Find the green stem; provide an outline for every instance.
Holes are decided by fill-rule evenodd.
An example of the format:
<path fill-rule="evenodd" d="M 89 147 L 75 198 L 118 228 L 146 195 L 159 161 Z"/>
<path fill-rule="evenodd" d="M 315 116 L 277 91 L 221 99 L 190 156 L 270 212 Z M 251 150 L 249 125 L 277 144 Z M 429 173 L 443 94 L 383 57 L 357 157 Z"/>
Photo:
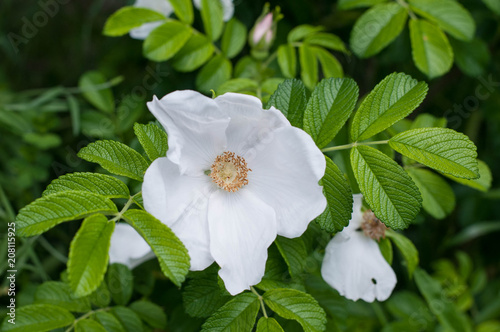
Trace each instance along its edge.
<path fill-rule="evenodd" d="M 371 303 L 371 305 L 378 319 L 382 325 L 383 326 L 387 325 L 387 322 L 388 324 L 387 318 L 380 305 L 381 304 L 376 301 L 375 301 Z"/>
<path fill-rule="evenodd" d="M 42 247 L 54 257 L 63 263 L 66 264 L 68 259 L 65 255 L 61 253 L 56 249 L 42 236 L 41 235 L 38 239 L 39 242 Z"/>
<path fill-rule="evenodd" d="M 406 9 L 408 13 L 411 18 L 411 19 L 415 20 L 419 19 L 417 17 L 410 8 L 409 4 L 407 3 L 403 0 L 396 0 L 398 4 L 399 4 Z"/>
<path fill-rule="evenodd" d="M 273 52 L 263 63 L 262 61 L 262 66 L 266 68 L 267 68 L 272 61 L 277 57 L 277 51 Z"/>
<path fill-rule="evenodd" d="M 73 330 L 78 321 L 88 318 L 88 317 L 97 312 L 110 310 L 110 307 L 105 307 L 107 308 L 96 309 L 98 310 L 92 310 L 83 315 L 76 319 L 75 319 L 73 323 L 65 332 L 69 332 Z"/>
<path fill-rule="evenodd" d="M 11 222 L 15 220 L 15 214 L 13 209 L 2 187 L 0 185 L 0 201 L 4 207 L 5 210 Z"/>
<path fill-rule="evenodd" d="M 388 140 L 381 140 L 383 141 L 363 142 L 356 142 L 348 144 L 332 147 L 322 149 L 321 151 L 324 152 L 329 152 L 334 151 L 347 149 L 358 146 L 365 145 L 375 145 L 386 144 L 390 141 Z"/>
<path fill-rule="evenodd" d="M 263 297 L 257 292 L 253 286 L 251 286 L 250 289 L 258 298 L 260 302 L 264 318 L 268 318 L 267 311 L 266 313 L 265 305 L 263 299 Z"/>
<path fill-rule="evenodd" d="M 114 215 L 116 216 L 108 221 L 112 222 L 115 222 L 121 219 L 123 215 L 129 208 L 134 202 L 134 198 L 141 193 L 141 191 L 131 196 L 130 196 L 128 200 L 124 206 L 121 211 Z"/>

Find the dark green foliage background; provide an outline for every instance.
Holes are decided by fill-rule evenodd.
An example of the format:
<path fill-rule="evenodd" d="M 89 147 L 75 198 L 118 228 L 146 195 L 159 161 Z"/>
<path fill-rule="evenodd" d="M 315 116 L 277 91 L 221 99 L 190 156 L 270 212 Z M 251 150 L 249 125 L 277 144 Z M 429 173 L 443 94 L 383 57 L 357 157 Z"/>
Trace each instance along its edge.
<path fill-rule="evenodd" d="M 439 270 L 444 277 L 449 271 L 441 259 L 448 259 L 456 263 L 456 252 L 465 251 L 472 259 L 474 271 L 467 287 L 474 287 L 474 276 L 482 275 L 488 278 L 475 295 L 475 303 L 468 313 L 477 322 L 500 317 L 500 232 L 487 232 L 479 238 L 467 234 L 457 238 L 467 227 L 484 222 L 500 222 L 498 207 L 500 187 L 497 176 L 500 170 L 500 19 L 478 0 L 459 1 L 472 13 L 477 25 L 476 35 L 487 43 L 492 59 L 480 77 L 469 77 L 455 65 L 449 73 L 429 82 L 429 93 L 423 103 L 409 118 L 424 112 L 448 119 L 448 127 L 464 133 L 477 145 L 479 158 L 490 166 L 493 176 L 492 189 L 486 193 L 450 182 L 457 197 L 456 210 L 444 220 L 436 220 L 422 211 L 415 224 L 405 232 L 419 250 L 421 267 L 432 273 Z M 136 94 L 143 104 L 155 95 L 162 96 L 174 90 L 194 89 L 195 73 L 182 74 L 174 71 L 169 62 L 156 64 L 145 59 L 141 52 L 141 42 L 130 38 L 110 38 L 102 35 L 102 28 L 107 18 L 127 2 L 118 0 L 68 1 L 26 44 L 19 44 L 19 52 L 14 51 L 7 36 L 10 31 L 20 35 L 26 17 L 30 22 L 40 8 L 36 1 L 1 0 L 0 5 L 0 113 L 5 104 L 28 103 L 39 94 L 25 91 L 59 86 L 76 88 L 80 75 L 89 70 L 99 70 L 109 79 L 123 75 L 123 81 L 112 89 L 118 104 L 126 94 Z M 77 159 L 76 154 L 79 149 L 98 138 L 116 139 L 140 150 L 130 124 L 110 115 L 107 123 L 122 125 L 122 129 L 107 129 L 99 136 L 85 136 L 85 130 L 93 130 L 81 122 L 81 132 L 74 136 L 69 108 L 56 113 L 42 112 L 35 106 L 16 113 L 15 123 L 23 122 L 30 132 L 51 137 L 47 147 L 38 140 L 32 141 L 20 130 L 0 118 L 0 265 L 4 265 L 6 223 L 11 222 L 19 209 L 39 197 L 49 182 L 64 173 L 93 170 L 94 166 Z M 51 254 L 52 248 L 67 256 L 69 244 L 80 223 L 65 223 L 47 233 L 35 243 L 32 239 L 18 239 L 18 249 L 26 245 L 25 252 L 18 251 L 18 257 L 36 254 L 41 261 L 17 275 L 18 306 L 31 303 L 36 285 L 46 280 L 59 280 L 65 265 Z M 391 72 L 405 72 L 420 81 L 428 80 L 412 63 L 408 30 L 403 32 L 390 46 L 374 57 L 364 60 L 342 54 L 338 56 L 347 77 L 352 77 L 360 86 L 360 96 L 364 95 Z M 364 10 L 338 11 L 334 1 L 307 0 L 284 1 L 271 1 L 272 6 L 280 5 L 285 18 L 279 24 L 276 45 L 286 42 L 286 37 L 291 28 L 301 24 L 321 25 L 347 42 L 353 25 Z M 190 327 L 196 330 L 203 320 L 190 318 L 183 310 L 180 291 L 156 273 L 136 275 L 135 300 L 145 295 L 165 309 L 169 319 L 169 331 L 188 331 Z M 349 326 L 354 330 L 378 330 L 378 319 L 373 310 L 361 303 L 354 305 L 351 301 L 350 315 L 364 318 Z M 251 27 L 266 1 L 235 0 L 235 14 L 247 27 Z M 474 104 L 477 88 L 484 94 L 487 90 L 482 86 L 484 81 L 494 81 L 488 97 Z M 8 299 L 4 291 L 6 283 L 3 277 L 0 286 L 0 322 Z M 415 282 L 401 277 L 396 290 L 416 291 Z M 154 119 L 144 106 L 134 119 L 143 124 Z M 91 106 L 83 102 L 81 95 L 75 94 L 81 105 L 81 114 L 92 110 Z M 152 89 L 145 88 L 144 82 L 152 83 L 150 71 L 160 78 Z M 156 262 L 148 262 L 144 268 L 159 271 Z M 405 275 L 404 266 L 395 263 L 398 275 Z M 348 139 L 345 130 L 340 133 L 339 141 Z M 278 67 L 275 61 L 271 66 L 278 72 Z M 140 185 L 130 180 L 131 187 Z M 389 322 L 395 318 L 387 314 Z M 395 261 L 400 259 L 396 253 Z"/>

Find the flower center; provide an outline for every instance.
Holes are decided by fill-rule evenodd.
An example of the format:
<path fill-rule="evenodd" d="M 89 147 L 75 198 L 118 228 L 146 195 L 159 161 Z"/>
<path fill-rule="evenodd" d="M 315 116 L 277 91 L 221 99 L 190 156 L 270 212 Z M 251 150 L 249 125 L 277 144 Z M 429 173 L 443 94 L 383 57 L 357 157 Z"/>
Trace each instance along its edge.
<path fill-rule="evenodd" d="M 369 237 L 378 241 L 382 238 L 385 238 L 385 231 L 389 228 L 377 218 L 371 210 L 367 210 L 363 215 L 363 222 L 361 225 L 364 234 Z"/>
<path fill-rule="evenodd" d="M 220 188 L 230 192 L 235 192 L 248 183 L 248 172 L 252 170 L 247 167 L 247 164 L 244 158 L 227 151 L 216 157 L 216 158 L 211 167 L 210 177 L 212 178 L 213 182 L 217 184 Z"/>

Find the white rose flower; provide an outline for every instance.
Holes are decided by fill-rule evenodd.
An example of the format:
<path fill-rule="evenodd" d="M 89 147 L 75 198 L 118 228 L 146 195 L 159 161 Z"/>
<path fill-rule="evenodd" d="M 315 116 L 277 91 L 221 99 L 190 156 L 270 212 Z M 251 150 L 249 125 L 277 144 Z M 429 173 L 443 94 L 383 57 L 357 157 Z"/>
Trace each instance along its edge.
<path fill-rule="evenodd" d="M 215 261 L 221 267 L 219 274 L 229 292 L 234 295 L 260 282 L 264 273 L 268 248 L 279 234 L 290 238 L 301 236 L 311 221 L 326 209 L 326 200 L 318 181 L 323 177 L 326 165 L 324 156 L 307 133 L 292 126 L 282 113 L 274 108 L 265 111 L 259 98 L 241 94 L 227 93 L 214 99 L 209 98 L 195 91 L 176 91 L 159 100 L 155 97 L 147 106 L 168 132 L 169 149 L 166 157 L 156 159 L 146 171 L 142 191 L 145 210 L 170 227 L 187 248 L 191 259 L 191 270 L 203 270 Z M 110 253 L 111 261 L 119 261 L 113 253 L 121 250 L 112 243 Z M 132 247 L 142 241 L 130 238 L 122 241 Z M 118 259 L 122 262 L 129 263 L 128 250 Z"/>
<path fill-rule="evenodd" d="M 174 11 L 172 6 L 168 0 L 136 0 L 133 6 L 136 7 L 150 9 L 155 11 L 165 16 L 166 18 L 170 16 Z M 130 32 L 130 36 L 135 39 L 143 40 L 147 38 L 152 31 L 159 26 L 166 22 L 166 20 L 162 20 L 153 22 L 145 23 L 139 27 L 131 30 Z M 227 21 L 231 19 L 234 13 L 234 5 L 232 0 L 220 0 L 223 8 L 223 20 Z M 194 4 L 196 8 L 201 9 L 201 0 L 193 0 Z"/>
<path fill-rule="evenodd" d="M 395 273 L 382 255 L 376 240 L 385 235 L 386 226 L 377 219 L 371 211 L 362 212 L 362 195 L 357 193 L 354 197 L 353 212 L 348 226 L 342 231 L 334 236 L 327 246 L 321 270 L 322 277 L 331 287 L 335 289 L 343 296 L 354 301 L 361 299 L 367 302 L 373 302 L 376 298 L 379 302 L 386 300 L 391 294 L 397 282 Z"/>

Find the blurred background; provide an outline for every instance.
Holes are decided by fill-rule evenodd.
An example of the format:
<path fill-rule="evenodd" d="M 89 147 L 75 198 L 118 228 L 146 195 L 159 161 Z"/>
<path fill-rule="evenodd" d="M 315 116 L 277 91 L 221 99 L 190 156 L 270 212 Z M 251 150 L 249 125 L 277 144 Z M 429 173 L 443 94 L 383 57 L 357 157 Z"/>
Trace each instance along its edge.
<path fill-rule="evenodd" d="M 95 166 L 77 159 L 76 154 L 80 148 L 97 139 L 116 139 L 134 147 L 138 146 L 132 128 L 134 122 L 145 123 L 153 119 L 145 107 L 145 102 L 178 89 L 194 89 L 195 73 L 179 73 L 172 69 L 169 62 L 155 63 L 143 58 L 141 42 L 128 37 L 112 38 L 101 35 L 106 18 L 118 9 L 134 2 L 115 0 L 51 0 L 31 1 L 1 0 L 0 5 L 0 208 L 1 274 L 5 271 L 4 260 L 6 223 L 13 220 L 18 210 L 40 196 L 51 180 L 65 173 L 94 170 Z M 456 210 L 444 219 L 439 221 L 423 211 L 406 233 L 419 250 L 422 267 L 439 278 L 447 291 L 478 323 L 500 317 L 500 214 L 498 210 L 500 197 L 500 54 L 500 17 L 478 0 L 459 1 L 470 11 L 476 21 L 478 44 L 454 45 L 465 53 L 477 53 L 472 62 L 465 56 L 462 62 L 457 54 L 457 63 L 447 75 L 430 81 L 416 69 L 411 59 L 410 42 L 407 28 L 390 46 L 374 57 L 364 60 L 344 55 L 338 57 L 346 76 L 354 78 L 360 87 L 360 97 L 370 91 L 379 81 L 392 72 L 403 72 L 429 83 L 429 92 L 425 101 L 409 118 L 414 118 L 423 112 L 448 119 L 448 127 L 465 133 L 477 145 L 479 158 L 488 164 L 493 175 L 492 189 L 485 192 L 450 182 L 456 195 Z M 65 223 L 36 239 L 20 239 L 18 256 L 27 271 L 18 275 L 18 283 L 27 304 L 35 286 L 44 280 L 57 279 L 65 266 L 63 260 L 78 225 Z M 347 43 L 354 23 L 364 10 L 338 11 L 336 1 L 310 0 L 270 1 L 271 7 L 280 6 L 285 18 L 279 23 L 276 45 L 284 43 L 291 28 L 300 24 L 321 25 Z M 81 92 L 81 76 L 90 71 L 98 71 L 103 78 L 102 86 L 108 88 L 114 102 L 110 110 L 97 109 L 86 101 Z M 235 16 L 250 29 L 260 14 L 265 2 L 261 0 L 235 0 Z M 402 279 L 396 289 L 416 289 L 412 281 Z M 275 63 L 270 66 L 279 71 Z"/>

